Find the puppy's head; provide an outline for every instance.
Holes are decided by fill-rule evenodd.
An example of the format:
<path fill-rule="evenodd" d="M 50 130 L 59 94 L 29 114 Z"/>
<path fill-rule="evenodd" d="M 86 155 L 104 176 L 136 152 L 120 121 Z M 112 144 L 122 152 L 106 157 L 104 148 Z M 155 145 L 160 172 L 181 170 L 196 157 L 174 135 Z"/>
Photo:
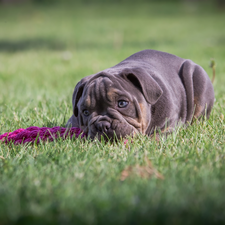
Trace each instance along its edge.
<path fill-rule="evenodd" d="M 155 104 L 162 94 L 162 90 L 154 79 L 141 68 L 136 68 L 132 69 L 125 69 L 122 71 L 114 74 L 112 70 L 108 73 L 103 71 L 103 72 L 84 78 L 76 85 L 73 96 L 73 108 L 75 117 L 78 117 L 79 126 L 92 140 L 96 137 L 100 140 L 102 136 L 106 140 L 111 140 L 116 137 L 120 139 L 128 135 L 132 135 L 136 133 L 142 133 L 144 134 L 149 126 L 151 119 L 151 105 Z"/>

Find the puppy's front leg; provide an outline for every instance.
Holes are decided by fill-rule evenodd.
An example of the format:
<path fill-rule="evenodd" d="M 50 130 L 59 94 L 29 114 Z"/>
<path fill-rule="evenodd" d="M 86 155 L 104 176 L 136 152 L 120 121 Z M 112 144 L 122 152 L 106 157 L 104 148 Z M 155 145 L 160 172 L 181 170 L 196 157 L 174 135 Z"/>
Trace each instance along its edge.
<path fill-rule="evenodd" d="M 66 127 L 79 127 L 78 121 L 77 116 L 76 118 L 73 114 L 68 121 L 66 125 Z"/>

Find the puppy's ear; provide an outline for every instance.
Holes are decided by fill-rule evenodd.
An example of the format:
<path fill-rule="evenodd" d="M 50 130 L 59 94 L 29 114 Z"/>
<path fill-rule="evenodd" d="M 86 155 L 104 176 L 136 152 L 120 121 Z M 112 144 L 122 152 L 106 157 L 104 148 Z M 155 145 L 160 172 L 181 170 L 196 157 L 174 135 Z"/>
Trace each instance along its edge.
<path fill-rule="evenodd" d="M 78 102 L 82 95 L 85 84 L 84 81 L 83 83 L 81 79 L 80 83 L 79 81 L 75 87 L 73 94 L 72 100 L 73 110 L 75 117 L 79 116 L 78 115 L 78 108 L 77 106 Z"/>
<path fill-rule="evenodd" d="M 163 91 L 156 81 L 143 69 L 139 68 L 136 68 L 132 69 L 125 69 L 122 71 L 121 76 L 125 79 L 130 82 L 141 91 L 145 98 L 147 102 L 151 104 L 152 105 L 156 103 L 161 96 L 163 92 Z"/>

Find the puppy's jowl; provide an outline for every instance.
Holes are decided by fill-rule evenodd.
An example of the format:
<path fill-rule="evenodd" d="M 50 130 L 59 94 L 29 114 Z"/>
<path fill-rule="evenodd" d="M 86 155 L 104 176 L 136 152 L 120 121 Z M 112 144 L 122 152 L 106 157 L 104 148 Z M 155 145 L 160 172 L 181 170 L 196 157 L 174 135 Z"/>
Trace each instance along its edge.
<path fill-rule="evenodd" d="M 191 122 L 193 118 L 198 118 L 205 115 L 209 117 L 214 101 L 214 92 L 212 84 L 204 69 L 190 60 L 183 59 L 174 55 L 154 50 L 144 50 L 132 55 L 115 66 L 104 70 L 96 74 L 85 77 L 77 84 L 74 91 L 72 100 L 73 106 L 73 114 L 67 123 L 67 126 L 79 127 L 92 139 L 96 137 L 100 139 L 102 135 L 106 139 L 111 139 L 116 136 L 120 138 L 137 133 L 150 135 L 156 130 L 163 130 L 168 127 L 173 128 L 179 123 L 183 124 Z"/>

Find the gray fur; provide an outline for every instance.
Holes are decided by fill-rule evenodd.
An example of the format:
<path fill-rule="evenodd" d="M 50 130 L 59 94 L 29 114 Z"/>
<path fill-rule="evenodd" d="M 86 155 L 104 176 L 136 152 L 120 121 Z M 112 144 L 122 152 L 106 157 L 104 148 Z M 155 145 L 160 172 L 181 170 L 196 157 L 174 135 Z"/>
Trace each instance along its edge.
<path fill-rule="evenodd" d="M 209 117 L 214 101 L 214 92 L 212 84 L 204 69 L 190 60 L 183 59 L 174 55 L 168 53 L 152 50 L 143 50 L 132 55 L 115 66 L 84 78 L 76 85 L 73 95 L 73 107 L 74 113 L 68 121 L 67 126 L 79 127 L 92 138 L 104 136 L 111 139 L 115 135 L 120 138 L 137 133 L 151 135 L 154 131 L 159 129 L 163 131 L 166 128 L 173 128 L 179 124 L 188 124 L 192 122 L 193 118 L 198 118 L 205 115 Z M 118 100 L 124 98 L 130 103 L 126 108 L 118 108 Z M 90 113 L 88 117 L 83 115 L 83 110 L 87 108 Z"/>

